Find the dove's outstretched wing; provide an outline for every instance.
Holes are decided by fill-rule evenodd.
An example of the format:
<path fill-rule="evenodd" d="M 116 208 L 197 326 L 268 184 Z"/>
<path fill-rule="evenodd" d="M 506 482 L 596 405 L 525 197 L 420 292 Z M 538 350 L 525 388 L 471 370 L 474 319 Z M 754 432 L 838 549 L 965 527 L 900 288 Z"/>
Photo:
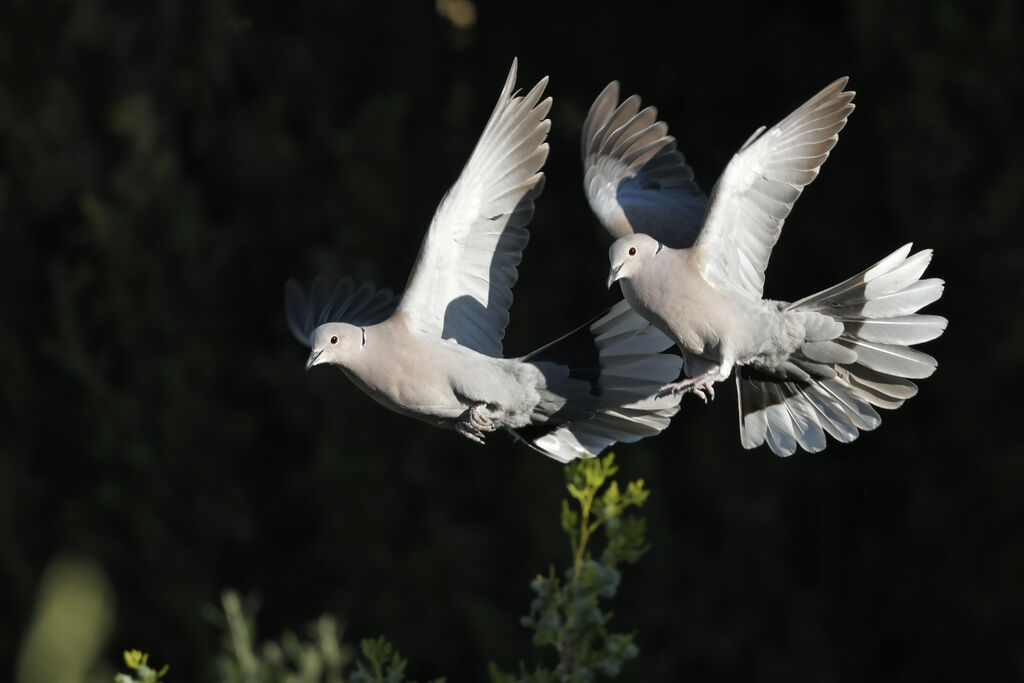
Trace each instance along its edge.
<path fill-rule="evenodd" d="M 694 246 L 700 251 L 704 277 L 714 285 L 733 289 L 757 298 L 762 296 L 765 269 L 784 222 L 803 188 L 812 181 L 827 158 L 854 107 L 852 91 L 843 91 L 848 78 L 840 78 L 825 88 L 771 129 L 759 128 L 732 158 L 713 189 L 705 222 Z"/>
<path fill-rule="evenodd" d="M 285 286 L 285 313 L 289 329 L 300 343 L 310 347 L 313 331 L 320 325 L 331 322 L 344 322 L 358 326 L 372 325 L 387 319 L 393 311 L 397 300 L 390 289 L 376 289 L 371 283 L 356 287 L 352 278 L 347 277 L 340 280 L 332 291 L 328 286 L 326 279 L 319 275 L 313 282 L 307 296 L 295 280 L 289 280 Z"/>
<path fill-rule="evenodd" d="M 519 263 L 530 234 L 526 228 L 534 213 L 534 200 L 542 190 L 543 176 L 540 170 L 548 155 L 547 135 L 551 122 L 545 118 L 551 106 L 551 98 L 540 99 L 548 78 L 541 79 L 526 95 L 513 94 L 517 67 L 515 60 L 496 106 L 470 158 L 459 177 L 442 200 L 432 220 L 397 310 L 413 330 L 426 335 L 455 340 L 460 344 L 492 357 L 500 356 Z"/>
<path fill-rule="evenodd" d="M 690 247 L 700 230 L 707 202 L 673 137 L 668 134 L 668 125 L 658 119 L 655 107 L 640 108 L 640 97 L 634 94 L 619 105 L 619 83 L 613 80 L 596 98 L 584 123 L 581 141 L 585 192 L 592 210 L 611 235 L 616 239 L 632 233 L 644 233 L 673 248 Z"/>

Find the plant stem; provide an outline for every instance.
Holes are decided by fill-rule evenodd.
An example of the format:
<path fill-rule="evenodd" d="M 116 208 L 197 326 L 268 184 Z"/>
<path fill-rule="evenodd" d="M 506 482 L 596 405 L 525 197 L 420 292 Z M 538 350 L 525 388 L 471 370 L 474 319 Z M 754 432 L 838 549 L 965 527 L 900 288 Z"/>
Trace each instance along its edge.
<path fill-rule="evenodd" d="M 591 530 L 589 523 L 589 516 L 593 499 L 593 495 L 588 495 L 581 503 L 580 530 L 579 540 L 574 559 L 574 567 L 572 583 L 573 587 L 578 583 L 584 554 Z"/>
<path fill-rule="evenodd" d="M 571 598 L 577 593 L 583 558 L 590 535 L 596 526 L 592 528 L 588 521 L 594 497 L 592 493 L 581 500 L 580 530 L 577 546 L 574 550 L 574 558 L 573 575 L 567 590 Z M 573 675 L 574 645 L 571 639 L 567 642 L 559 644 L 558 649 L 560 656 L 557 671 L 561 683 L 571 683 Z M 566 606 L 566 618 L 571 618 L 575 610 L 571 599 Z"/>

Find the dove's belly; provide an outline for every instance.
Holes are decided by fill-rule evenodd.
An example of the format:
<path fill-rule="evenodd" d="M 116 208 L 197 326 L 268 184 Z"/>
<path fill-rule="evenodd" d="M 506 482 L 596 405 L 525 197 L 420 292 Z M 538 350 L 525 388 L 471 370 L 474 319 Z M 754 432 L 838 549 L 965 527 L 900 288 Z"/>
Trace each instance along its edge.
<path fill-rule="evenodd" d="M 436 381 L 424 373 L 416 376 L 414 380 L 408 377 L 398 377 L 382 382 L 368 381 L 357 372 L 345 369 L 346 374 L 352 382 L 378 403 L 395 412 L 436 424 L 458 417 L 465 409 L 454 395 L 443 383 Z"/>
<path fill-rule="evenodd" d="M 381 338 L 374 350 L 386 363 L 355 364 L 345 370 L 350 379 L 374 400 L 393 411 L 437 425 L 448 425 L 461 417 L 473 404 L 482 403 L 487 405 L 486 415 L 500 426 L 506 426 L 504 416 L 528 413 L 538 398 L 529 385 L 529 377 L 522 377 L 524 364 L 511 360 L 492 358 L 453 343 L 418 337 L 406 337 L 398 344 L 391 345 Z"/>
<path fill-rule="evenodd" d="M 743 322 L 744 312 L 737 307 L 734 302 L 707 286 L 682 286 L 667 292 L 661 289 L 665 281 L 654 283 L 657 289 L 651 290 L 642 279 L 622 283 L 622 291 L 631 306 L 674 341 L 686 353 L 716 361 L 722 360 L 723 349 L 747 345 Z"/>

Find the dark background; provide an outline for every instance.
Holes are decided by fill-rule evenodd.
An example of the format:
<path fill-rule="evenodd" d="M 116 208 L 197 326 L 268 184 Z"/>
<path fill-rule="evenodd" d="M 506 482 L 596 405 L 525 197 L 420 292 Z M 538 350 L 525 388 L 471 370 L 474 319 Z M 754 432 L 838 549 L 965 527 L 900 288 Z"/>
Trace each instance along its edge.
<path fill-rule="evenodd" d="M 200 614 L 227 585 L 262 595 L 261 633 L 268 637 L 330 611 L 345 619 L 349 639 L 386 632 L 412 660 L 411 674 L 480 681 L 491 658 L 508 668 L 535 655 L 518 619 L 528 608 L 530 578 L 569 559 L 557 522 L 563 479 L 560 466 L 496 434 L 485 447 L 383 410 L 330 368 L 303 373 L 306 352 L 286 333 L 281 284 L 325 270 L 401 289 L 436 203 L 458 174 L 500 91 L 512 57 L 519 55 L 521 86 L 551 75 L 551 153 L 506 339 L 506 354 L 523 354 L 599 312 L 616 294 L 604 291 L 608 240 L 588 211 L 581 189 L 577 136 L 590 101 L 612 77 L 659 108 L 706 190 L 756 125 L 775 122 L 837 76 L 850 75 L 858 106 L 822 174 L 798 202 L 768 269 L 767 296 L 798 298 L 855 273 L 907 241 L 936 249 L 931 273 L 947 280 L 946 296 L 928 310 L 951 319 L 946 336 L 925 347 L 941 364 L 914 399 L 856 442 L 786 459 L 739 447 L 733 390 L 725 386 L 710 407 L 691 398 L 665 435 L 616 449 L 627 477 L 644 477 L 653 493 L 646 511 L 654 549 L 625 575 L 613 624 L 636 633 L 642 656 L 625 671 L 626 680 L 885 681 L 1018 680 L 1024 676 L 1024 451 L 1021 434 L 1022 320 L 1022 89 L 1021 9 L 1015 0 L 824 3 L 739 8 L 719 3 L 482 3 L 471 27 L 459 30 L 430 3 L 181 1 L 134 2 L 10 0 L 0 10 L 0 660 L 13 661 L 43 567 L 60 553 L 84 554 L 101 562 L 116 588 L 118 621 L 109 656 L 136 646 L 171 664 L 174 680 L 208 680 L 219 634 Z"/>

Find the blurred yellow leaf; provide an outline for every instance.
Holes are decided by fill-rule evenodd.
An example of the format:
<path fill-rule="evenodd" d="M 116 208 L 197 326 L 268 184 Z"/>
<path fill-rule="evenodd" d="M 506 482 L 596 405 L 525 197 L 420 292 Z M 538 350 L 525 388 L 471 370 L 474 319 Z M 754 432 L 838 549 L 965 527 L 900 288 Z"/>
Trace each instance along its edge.
<path fill-rule="evenodd" d="M 107 577 L 94 562 L 80 559 L 59 559 L 50 564 L 42 577 L 33 615 L 23 641 L 18 660 L 17 683 L 83 683 L 101 680 L 110 681 L 111 673 L 93 671 L 114 623 L 114 594 Z"/>
<path fill-rule="evenodd" d="M 436 8 L 439 15 L 447 19 L 457 29 L 465 30 L 473 27 L 477 20 L 477 7 L 469 0 L 437 0 L 436 4 Z"/>

